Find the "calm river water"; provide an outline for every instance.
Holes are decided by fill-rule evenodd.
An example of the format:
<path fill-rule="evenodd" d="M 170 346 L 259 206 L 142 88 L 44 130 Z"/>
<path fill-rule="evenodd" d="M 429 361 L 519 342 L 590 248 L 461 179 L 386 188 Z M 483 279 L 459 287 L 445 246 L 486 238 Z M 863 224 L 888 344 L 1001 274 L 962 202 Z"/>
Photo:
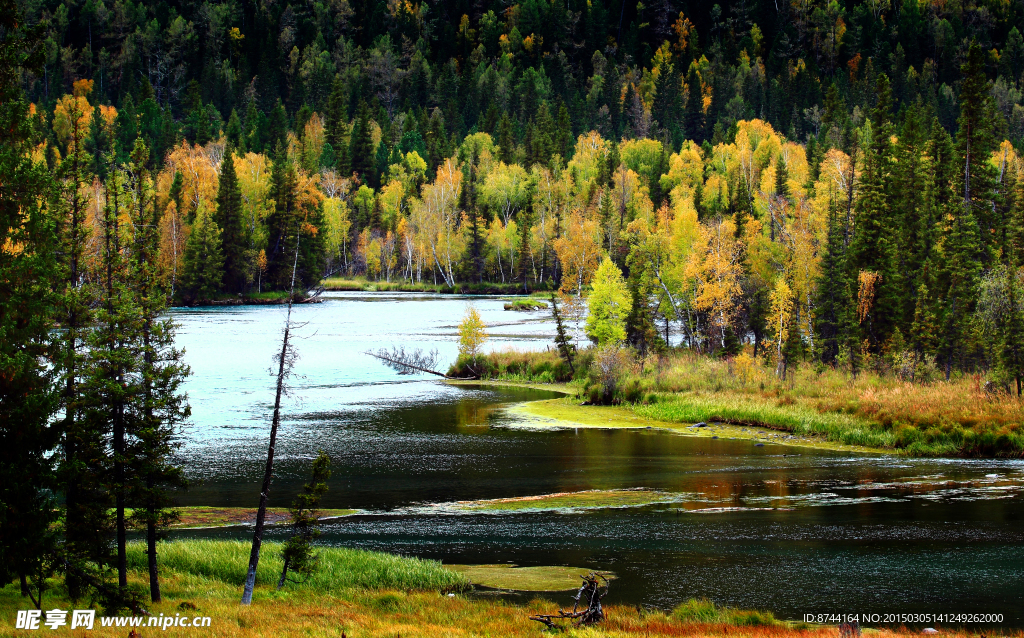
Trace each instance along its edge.
<path fill-rule="evenodd" d="M 362 353 L 392 344 L 437 349 L 444 366 L 455 358 L 458 324 L 468 303 L 475 305 L 490 328 L 489 348 L 544 349 L 554 331 L 545 313 L 506 312 L 501 299 L 405 294 L 334 293 L 322 304 L 296 306 L 298 357 L 279 435 L 271 506 L 286 506 L 305 480 L 310 461 L 320 448 L 331 454 L 335 471 L 323 506 L 367 511 L 327 526 L 322 541 L 328 544 L 383 550 L 459 563 L 561 564 L 612 570 L 618 574 L 608 601 L 669 608 L 690 597 L 708 597 L 722 604 L 770 610 L 791 620 L 809 613 L 1003 613 L 1005 626 L 1024 627 L 1024 461 L 921 460 L 836 453 L 735 440 L 695 439 L 656 430 L 533 430 L 520 427 L 502 409 L 508 404 L 555 395 L 539 391 L 445 386 L 426 376 L 399 376 Z M 218 309 L 175 309 L 179 342 L 194 373 L 186 385 L 194 411 L 180 453 L 195 486 L 180 498 L 183 505 L 256 506 L 264 463 L 273 397 L 270 369 L 284 319 L 283 307 L 238 307 Z M 571 513 L 453 514 L 425 505 L 455 501 L 613 488 L 650 488 L 681 494 L 677 503 Z M 251 529 L 179 532 L 192 537 L 249 538 Z"/>

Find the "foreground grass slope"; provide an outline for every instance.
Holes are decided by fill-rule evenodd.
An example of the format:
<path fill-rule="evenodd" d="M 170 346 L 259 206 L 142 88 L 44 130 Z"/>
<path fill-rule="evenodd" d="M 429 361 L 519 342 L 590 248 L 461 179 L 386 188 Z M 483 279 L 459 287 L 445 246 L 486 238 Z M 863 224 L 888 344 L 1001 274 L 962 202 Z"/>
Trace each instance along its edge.
<path fill-rule="evenodd" d="M 629 408 L 637 417 L 671 423 L 719 422 L 764 427 L 802 435 L 817 435 L 845 445 L 887 449 L 918 456 L 1024 457 L 1024 403 L 1018 396 L 987 391 L 981 375 L 958 375 L 947 381 L 914 382 L 865 370 L 855 377 L 842 371 L 805 365 L 790 371 L 784 381 L 748 355 L 722 360 L 682 352 L 638 359 L 626 353 L 613 356 L 587 349 L 577 356 L 575 376 L 554 352 L 498 352 L 485 356 L 476 366 L 486 378 L 520 382 L 547 382 L 572 380 L 578 398 L 590 403 L 615 403 Z"/>
<path fill-rule="evenodd" d="M 499 600 L 446 595 L 469 585 L 465 577 L 434 562 L 363 551 L 334 548 L 322 548 L 323 570 L 311 579 L 278 592 L 272 586 L 280 568 L 280 544 L 265 543 L 253 605 L 245 608 L 238 604 L 248 552 L 248 543 L 225 541 L 179 541 L 160 544 L 164 601 L 149 607 L 152 614 L 212 617 L 210 628 L 141 628 L 140 636 L 214 636 L 228 638 L 275 638 L 286 636 L 373 638 L 459 636 L 544 636 L 540 625 L 528 619 L 529 614 L 548 613 L 570 600 L 564 592 L 553 602 L 538 598 L 524 605 L 512 605 Z M 835 627 L 797 627 L 778 622 L 766 612 L 747 612 L 718 607 L 707 601 L 688 601 L 669 613 L 613 605 L 607 608 L 608 620 L 598 628 L 566 632 L 567 636 L 619 637 L 636 636 L 728 636 L 736 638 L 815 638 L 836 635 Z M 0 589 L 1 635 L 20 633 L 13 629 L 17 610 L 30 607 L 14 583 Z M 93 631 L 43 628 L 45 634 L 122 638 L 129 632 L 126 628 L 101 628 L 98 621 Z M 136 544 L 130 549 L 131 585 L 141 587 L 145 582 L 143 547 Z M 58 586 L 44 601 L 44 610 L 82 608 L 88 603 L 73 604 L 62 597 Z M 950 636 L 968 636 L 964 633 L 943 632 Z M 884 630 L 879 636 L 898 635 Z"/>

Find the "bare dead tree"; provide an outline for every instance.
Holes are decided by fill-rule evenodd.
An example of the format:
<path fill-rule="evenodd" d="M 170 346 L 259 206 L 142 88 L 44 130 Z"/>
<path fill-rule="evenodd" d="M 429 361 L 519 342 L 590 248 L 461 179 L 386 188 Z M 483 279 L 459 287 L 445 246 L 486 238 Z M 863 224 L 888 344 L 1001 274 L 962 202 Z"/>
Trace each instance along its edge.
<path fill-rule="evenodd" d="M 447 378 L 447 375 L 434 369 L 438 365 L 439 355 L 437 349 L 426 352 L 419 348 L 408 350 L 403 346 L 393 346 L 390 350 L 382 348 L 375 352 L 369 351 L 365 353 L 380 360 L 388 367 L 403 375 L 414 374 L 418 372 L 423 372 Z"/>
<path fill-rule="evenodd" d="M 574 599 L 574 605 L 571 612 L 559 609 L 557 614 L 542 614 L 528 617 L 553 629 L 561 628 L 556 621 L 563 621 L 576 626 L 591 625 L 600 622 L 605 619 L 601 602 L 602 598 L 607 595 L 610 583 L 605 576 L 596 572 L 592 572 L 586 576 L 581 576 L 583 581 Z"/>
<path fill-rule="evenodd" d="M 286 320 L 280 353 L 275 356 L 275 361 L 278 365 L 275 399 L 265 473 L 261 491 L 248 570 L 241 601 L 241 605 L 249 605 L 251 602 L 260 554 L 268 496 L 273 474 L 273 465 L 277 432 L 280 421 L 280 408 L 282 395 L 286 392 L 285 381 L 295 362 L 295 353 L 289 344 L 292 311 L 295 294 L 295 284 L 301 232 L 301 227 L 296 227 L 296 242 L 290 291 L 288 299 Z"/>
<path fill-rule="evenodd" d="M 439 360 L 439 355 L 437 349 L 426 352 L 419 348 L 407 350 L 404 346 L 394 346 L 390 349 L 382 348 L 376 351 L 368 351 L 364 353 L 381 361 L 388 367 L 403 375 L 413 374 L 420 372 L 431 374 L 453 380 L 473 380 L 478 379 L 479 375 L 467 377 L 454 377 L 436 370 Z"/>

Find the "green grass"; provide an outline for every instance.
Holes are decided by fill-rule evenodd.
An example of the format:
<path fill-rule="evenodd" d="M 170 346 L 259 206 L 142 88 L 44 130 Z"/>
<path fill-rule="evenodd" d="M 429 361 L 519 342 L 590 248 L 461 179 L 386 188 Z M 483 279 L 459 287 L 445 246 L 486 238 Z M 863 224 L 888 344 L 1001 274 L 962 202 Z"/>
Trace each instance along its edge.
<path fill-rule="evenodd" d="M 824 413 L 799 405 L 778 405 L 770 401 L 753 397 L 744 397 L 685 394 L 675 394 L 650 404 L 636 404 L 631 407 L 637 415 L 654 420 L 677 423 L 717 422 L 764 427 L 805 435 L 810 434 L 824 435 L 831 440 L 848 445 L 882 448 L 893 448 L 896 440 L 891 432 L 886 432 L 867 419 L 841 413 Z"/>
<path fill-rule="evenodd" d="M 352 588 L 449 591 L 461 591 L 468 588 L 468 580 L 463 576 L 443 568 L 439 562 L 370 551 L 342 548 L 319 548 L 320 564 L 314 575 L 296 587 L 324 592 L 333 592 Z M 251 544 L 247 541 L 182 540 L 161 543 L 157 550 L 162 568 L 227 583 L 243 584 L 247 568 Z M 256 580 L 263 583 L 276 583 L 282 569 L 281 544 L 264 542 Z M 146 569 L 146 557 L 143 543 L 130 543 L 128 547 L 129 568 L 139 570 Z"/>
<path fill-rule="evenodd" d="M 535 496 L 487 500 L 459 503 L 457 508 L 467 511 L 516 511 L 592 508 L 631 507 L 659 503 L 672 502 L 679 499 L 680 495 L 648 490 L 588 490 L 579 492 L 550 494 Z"/>
<path fill-rule="evenodd" d="M 771 612 L 737 610 L 729 607 L 719 606 L 707 599 L 691 599 L 676 607 L 670 615 L 673 619 L 688 623 L 713 624 L 720 623 L 741 626 L 774 626 L 783 624 L 775 618 Z"/>
<path fill-rule="evenodd" d="M 243 299 L 248 300 L 259 300 L 263 301 L 276 300 L 284 300 L 288 298 L 288 293 L 284 291 L 267 291 L 263 292 L 251 293 L 244 295 Z"/>
<path fill-rule="evenodd" d="M 541 310 L 547 308 L 548 306 L 547 302 L 532 298 L 520 298 L 504 304 L 504 309 L 514 311 L 532 311 Z"/>

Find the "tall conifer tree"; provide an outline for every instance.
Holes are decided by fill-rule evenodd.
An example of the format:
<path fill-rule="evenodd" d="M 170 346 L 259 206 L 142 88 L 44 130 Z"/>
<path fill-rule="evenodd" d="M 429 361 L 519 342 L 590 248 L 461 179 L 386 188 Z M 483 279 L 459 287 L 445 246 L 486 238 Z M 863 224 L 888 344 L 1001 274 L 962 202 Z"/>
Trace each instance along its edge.
<path fill-rule="evenodd" d="M 891 110 L 891 91 L 889 79 L 881 73 L 876 82 L 875 90 L 876 106 L 871 112 L 869 134 L 864 155 L 859 195 L 856 205 L 856 219 L 854 235 L 849 251 L 849 264 L 854 275 L 861 271 L 877 273 L 880 277 L 876 285 L 874 300 L 869 314 L 862 324 L 867 333 L 863 335 L 876 348 L 881 347 L 891 333 L 899 316 L 899 278 L 896 271 L 896 257 L 898 233 L 898 224 L 894 214 L 891 187 L 893 160 Z"/>
<path fill-rule="evenodd" d="M 56 243 L 55 221 L 45 199 L 54 186 L 45 163 L 32 161 L 30 107 L 21 90 L 22 69 L 38 69 L 41 59 L 41 27 L 26 29 L 13 0 L 0 0 L 0 28 L 4 33 L 4 46 L 0 47 L 0 243 L 0 582 L 8 583 L 14 576 L 20 580 L 22 595 L 29 595 L 36 609 L 43 609 L 43 598 L 56 544 L 55 528 L 57 505 L 52 495 L 56 490 L 55 459 L 50 452 L 58 443 L 59 429 L 49 421 L 56 411 L 59 396 L 53 369 L 44 362 L 56 355 L 51 328 L 58 300 L 54 293 L 60 282 L 54 247 Z"/>
<path fill-rule="evenodd" d="M 239 293 L 244 290 L 246 283 L 246 274 L 249 270 L 246 263 L 246 245 L 243 221 L 242 198 L 235 169 L 233 148 L 228 143 L 221 166 L 217 198 L 217 207 L 214 221 L 221 230 L 220 241 L 224 263 L 223 286 L 227 293 Z"/>
<path fill-rule="evenodd" d="M 224 260 L 221 250 L 221 231 L 209 212 L 204 206 L 200 206 L 196 214 L 196 218 L 183 253 L 182 268 L 179 285 L 180 295 L 183 301 L 190 303 L 210 300 L 220 292 L 223 286 Z"/>

